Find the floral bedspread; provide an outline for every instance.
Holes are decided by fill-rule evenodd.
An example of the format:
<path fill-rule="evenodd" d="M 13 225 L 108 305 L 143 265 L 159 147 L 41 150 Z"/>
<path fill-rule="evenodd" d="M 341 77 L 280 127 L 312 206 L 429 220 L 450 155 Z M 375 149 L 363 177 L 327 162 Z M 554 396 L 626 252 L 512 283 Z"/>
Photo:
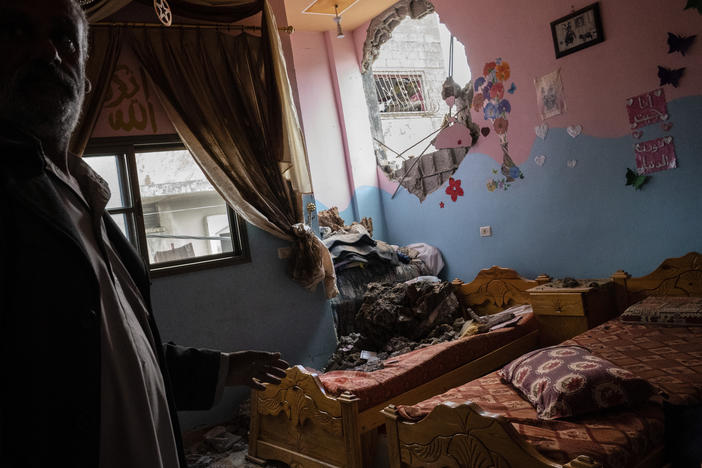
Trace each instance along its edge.
<path fill-rule="evenodd" d="M 536 329 L 537 325 L 532 313 L 528 313 L 513 327 L 508 327 L 452 341 L 440 343 L 391 358 L 383 362 L 384 368 L 370 372 L 348 371 L 349 370 L 328 372 L 319 376 L 327 392 L 336 396 L 348 390 L 360 398 L 359 411 L 364 410 L 449 372 L 521 337 Z"/>
<path fill-rule="evenodd" d="M 563 343 L 581 345 L 591 350 L 593 354 L 608 360 L 653 384 L 661 392 L 653 401 L 637 407 L 617 409 L 563 420 L 538 420 L 535 409 L 511 386 L 503 383 L 495 372 L 412 406 L 398 406 L 399 414 L 407 420 L 420 420 L 440 403 L 473 401 L 486 411 L 505 416 L 525 439 L 548 459 L 564 464 L 578 455 L 588 455 L 601 462 L 605 467 L 618 468 L 633 466 L 654 447 L 664 444 L 664 414 L 659 402 L 665 400 L 674 405 L 699 405 L 702 401 L 702 327 L 664 327 L 653 325 L 625 324 L 616 318 Z"/>

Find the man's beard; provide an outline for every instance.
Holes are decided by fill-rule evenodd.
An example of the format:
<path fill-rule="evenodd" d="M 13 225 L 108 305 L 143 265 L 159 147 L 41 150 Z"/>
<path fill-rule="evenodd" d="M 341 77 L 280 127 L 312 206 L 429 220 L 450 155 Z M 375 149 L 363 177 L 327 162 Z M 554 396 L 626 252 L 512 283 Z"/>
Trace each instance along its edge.
<path fill-rule="evenodd" d="M 32 134 L 41 140 L 66 141 L 72 133 L 78 121 L 85 94 L 85 86 L 83 82 L 77 82 L 69 75 L 54 65 L 40 62 L 30 62 L 10 76 L 9 83 L 3 83 L 0 92 L 0 114 L 4 120 L 12 122 L 25 131 Z"/>

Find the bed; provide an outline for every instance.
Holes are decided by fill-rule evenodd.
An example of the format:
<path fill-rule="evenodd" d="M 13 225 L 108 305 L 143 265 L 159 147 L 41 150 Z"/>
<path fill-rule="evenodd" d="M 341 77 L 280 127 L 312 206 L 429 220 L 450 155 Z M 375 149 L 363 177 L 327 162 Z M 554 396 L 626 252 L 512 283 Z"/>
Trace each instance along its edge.
<path fill-rule="evenodd" d="M 702 403 L 702 326 L 666 326 L 638 323 L 626 323 L 618 317 L 566 341 L 562 345 L 578 345 L 589 349 L 593 356 L 601 357 L 651 383 L 660 393 L 649 401 L 633 408 L 624 407 L 565 419 L 545 420 L 537 418 L 535 408 L 494 372 L 413 405 L 390 405 L 383 410 L 386 420 L 390 466 L 469 467 L 493 466 L 522 468 L 651 467 L 663 467 L 667 458 L 665 442 L 676 441 L 665 431 L 675 432 L 668 419 L 668 408 L 699 408 Z M 653 299 L 658 296 L 685 296 L 702 297 L 702 254 L 690 253 L 682 257 L 667 259 L 650 275 L 633 279 L 621 270 L 613 275 L 619 312 L 645 298 Z"/>
<path fill-rule="evenodd" d="M 279 386 L 269 386 L 263 391 L 253 391 L 251 401 L 251 421 L 248 460 L 261 463 L 265 460 L 280 460 L 293 466 L 332 467 L 363 467 L 373 451 L 378 429 L 384 422 L 381 410 L 389 404 L 412 404 L 493 370 L 536 346 L 538 341 L 538 332 L 533 313 L 524 314 L 516 326 L 430 346 L 385 361 L 385 368 L 371 372 L 339 371 L 321 374 L 298 365 L 288 369 L 286 377 Z M 527 289 L 550 280 L 545 274 L 534 280 L 523 279 L 512 269 L 494 267 L 481 271 L 471 283 L 455 280 L 452 284 L 460 303 L 471 308 L 481 316 L 530 302 Z"/>

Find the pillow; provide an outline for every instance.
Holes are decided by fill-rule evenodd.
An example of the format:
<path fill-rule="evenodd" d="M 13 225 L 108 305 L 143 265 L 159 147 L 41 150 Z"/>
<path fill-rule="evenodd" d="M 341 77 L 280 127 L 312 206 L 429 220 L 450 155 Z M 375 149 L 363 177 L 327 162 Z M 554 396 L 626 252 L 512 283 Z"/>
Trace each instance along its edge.
<path fill-rule="evenodd" d="M 627 308 L 621 315 L 621 321 L 628 323 L 640 323 L 666 325 L 691 326 L 702 326 L 702 297 L 672 296 L 649 296 Z"/>
<path fill-rule="evenodd" d="M 526 398 L 535 408 L 540 419 L 555 419 L 576 416 L 609 408 L 626 405 L 634 405 L 646 401 L 654 392 L 653 387 L 645 380 L 634 377 L 632 373 L 615 365 L 611 362 L 591 354 L 589 350 L 580 346 L 568 346 L 558 345 L 534 351 L 516 359 L 502 368 L 498 373 L 504 382 L 510 384 Z"/>

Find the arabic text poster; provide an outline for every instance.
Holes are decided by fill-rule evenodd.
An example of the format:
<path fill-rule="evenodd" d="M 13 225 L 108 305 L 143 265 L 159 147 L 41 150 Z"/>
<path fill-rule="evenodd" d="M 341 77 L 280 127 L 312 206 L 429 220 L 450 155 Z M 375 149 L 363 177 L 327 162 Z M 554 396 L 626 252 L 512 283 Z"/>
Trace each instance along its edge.
<path fill-rule="evenodd" d="M 636 157 L 636 169 L 639 174 L 649 174 L 677 167 L 677 163 L 674 144 L 672 136 L 665 137 L 639 143 L 634 146 Z"/>
<path fill-rule="evenodd" d="M 660 88 L 644 94 L 626 99 L 626 105 L 631 130 L 668 120 L 667 107 L 664 90 Z"/>

